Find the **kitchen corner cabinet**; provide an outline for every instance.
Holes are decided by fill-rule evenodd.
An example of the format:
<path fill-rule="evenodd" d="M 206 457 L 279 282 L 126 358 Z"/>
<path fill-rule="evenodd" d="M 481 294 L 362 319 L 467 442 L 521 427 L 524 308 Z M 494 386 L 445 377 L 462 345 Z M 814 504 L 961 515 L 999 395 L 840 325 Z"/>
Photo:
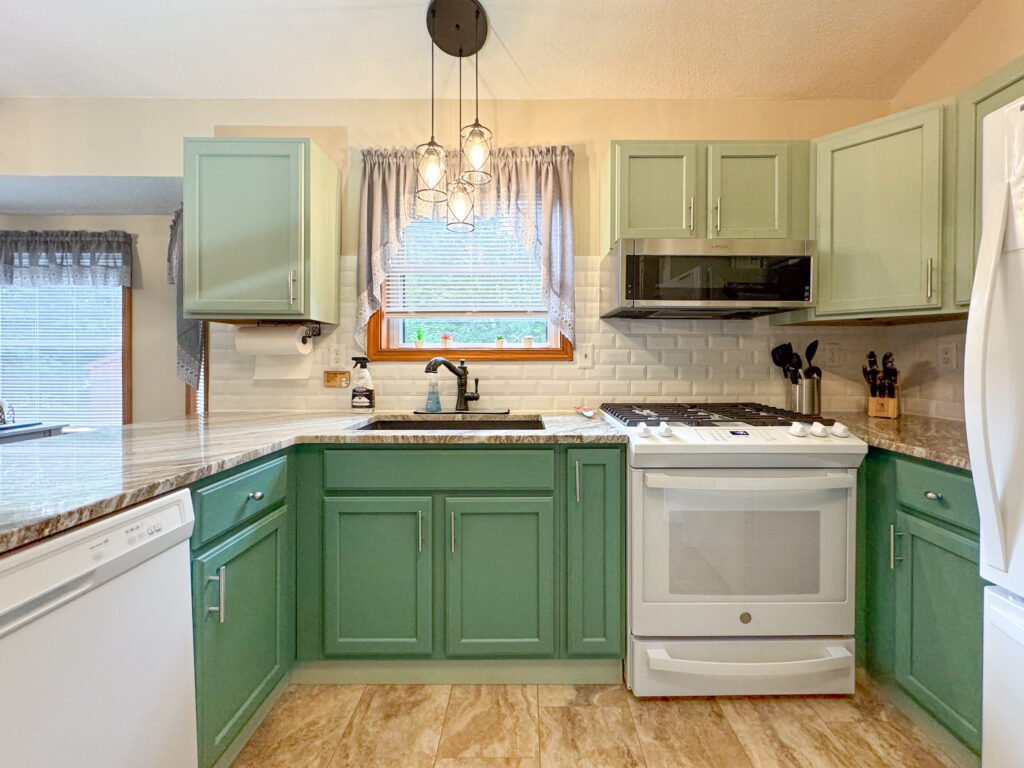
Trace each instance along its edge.
<path fill-rule="evenodd" d="M 187 317 L 221 320 L 306 320 L 333 323 L 339 322 L 338 279 L 340 239 L 339 173 L 332 161 L 310 139 L 189 139 L 184 140 L 184 257 L 183 270 L 184 312 Z"/>
<path fill-rule="evenodd" d="M 943 236 L 943 105 L 936 105 L 901 113 L 828 136 L 816 142 L 817 281 L 815 314 L 872 313 L 939 307 L 941 303 Z"/>
<path fill-rule="evenodd" d="M 1024 96 L 1024 56 L 1003 69 L 985 78 L 960 95 L 957 102 L 957 156 L 955 278 L 955 303 L 962 306 L 969 304 L 972 287 L 975 261 L 981 235 L 981 193 L 982 171 L 981 153 L 982 121 L 989 114 Z"/>

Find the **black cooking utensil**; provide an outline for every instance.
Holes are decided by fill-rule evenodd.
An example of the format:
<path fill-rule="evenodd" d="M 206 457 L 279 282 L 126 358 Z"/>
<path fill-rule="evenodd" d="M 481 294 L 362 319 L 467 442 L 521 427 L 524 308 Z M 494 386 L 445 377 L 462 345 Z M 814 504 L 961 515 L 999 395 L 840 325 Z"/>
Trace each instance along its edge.
<path fill-rule="evenodd" d="M 783 370 L 783 375 L 789 378 L 789 373 L 788 368 L 791 362 L 792 354 L 792 346 L 789 342 L 779 345 L 772 349 L 771 356 L 774 364 Z"/>
<path fill-rule="evenodd" d="M 813 340 L 807 347 L 805 351 L 807 364 L 808 366 L 812 366 L 812 361 L 817 351 L 819 344 L 819 340 Z"/>
<path fill-rule="evenodd" d="M 817 366 L 809 365 L 804 372 L 805 377 L 811 379 L 822 379 L 822 370 Z"/>

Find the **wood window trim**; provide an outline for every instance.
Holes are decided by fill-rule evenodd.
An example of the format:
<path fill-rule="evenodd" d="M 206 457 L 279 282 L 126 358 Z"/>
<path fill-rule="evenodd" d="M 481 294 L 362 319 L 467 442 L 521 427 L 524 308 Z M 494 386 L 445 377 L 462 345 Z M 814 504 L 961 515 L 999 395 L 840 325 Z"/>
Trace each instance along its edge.
<path fill-rule="evenodd" d="M 123 287 L 122 293 L 122 422 L 125 426 L 133 422 L 133 410 L 132 405 L 133 397 L 132 346 L 132 291 L 130 287 Z"/>
<path fill-rule="evenodd" d="M 543 347 L 498 349 L 451 347 L 445 348 L 439 346 L 433 347 L 392 349 L 388 347 L 386 328 L 388 324 L 384 319 L 382 311 L 378 310 L 370 318 L 367 329 L 367 355 L 372 362 L 425 362 L 437 356 L 449 356 L 476 362 L 536 362 L 573 361 L 573 345 L 564 335 L 559 334 L 560 342 L 558 347 Z"/>

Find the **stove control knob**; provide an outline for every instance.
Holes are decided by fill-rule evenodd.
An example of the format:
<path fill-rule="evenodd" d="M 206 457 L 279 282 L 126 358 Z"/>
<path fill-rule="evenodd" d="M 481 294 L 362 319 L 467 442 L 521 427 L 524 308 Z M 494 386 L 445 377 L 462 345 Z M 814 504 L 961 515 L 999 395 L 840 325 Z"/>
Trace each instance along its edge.
<path fill-rule="evenodd" d="M 841 438 L 848 438 L 850 434 L 849 428 L 845 425 L 839 422 L 835 422 L 831 428 L 831 433 L 834 437 Z"/>
<path fill-rule="evenodd" d="M 661 423 L 658 429 L 658 435 L 661 437 L 668 437 L 672 436 L 673 432 L 672 428 L 669 426 L 667 422 L 661 422 Z"/>
<path fill-rule="evenodd" d="M 829 429 L 819 422 L 816 421 L 812 423 L 809 431 L 812 436 L 824 438 L 829 436 Z"/>
<path fill-rule="evenodd" d="M 808 433 L 806 425 L 800 422 L 794 422 L 789 428 L 789 434 L 801 438 L 806 437 Z"/>
<path fill-rule="evenodd" d="M 645 423 L 638 426 L 637 435 L 640 437 L 650 437 L 652 433 L 650 427 Z"/>

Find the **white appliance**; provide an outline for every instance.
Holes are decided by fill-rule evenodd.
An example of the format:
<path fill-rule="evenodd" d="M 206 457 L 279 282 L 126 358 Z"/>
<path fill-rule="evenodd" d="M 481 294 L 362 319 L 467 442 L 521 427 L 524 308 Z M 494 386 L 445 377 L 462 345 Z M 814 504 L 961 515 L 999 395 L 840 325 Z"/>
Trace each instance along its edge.
<path fill-rule="evenodd" d="M 1014 717 L 1024 708 L 1024 559 L 1024 355 L 1019 344 L 1024 322 L 1024 100 L 1019 100 L 985 117 L 982 132 L 982 229 L 965 346 L 965 409 L 968 444 L 981 523 L 980 575 L 997 586 L 987 588 L 985 604 L 982 742 L 982 760 L 985 768 L 1019 767 L 1024 759 L 1024 735 Z"/>
<path fill-rule="evenodd" d="M 604 404 L 605 417 L 629 434 L 628 611 L 627 683 L 636 696 L 679 696 L 853 693 L 854 684 L 854 588 L 856 507 L 856 471 L 868 448 L 841 424 L 823 420 L 807 425 L 795 414 L 756 404 L 647 404 Z"/>
<path fill-rule="evenodd" d="M 197 750 L 189 551 L 188 542 L 194 520 L 189 492 L 178 491 L 0 558 L 0 764 L 38 768 L 196 768 Z"/>

